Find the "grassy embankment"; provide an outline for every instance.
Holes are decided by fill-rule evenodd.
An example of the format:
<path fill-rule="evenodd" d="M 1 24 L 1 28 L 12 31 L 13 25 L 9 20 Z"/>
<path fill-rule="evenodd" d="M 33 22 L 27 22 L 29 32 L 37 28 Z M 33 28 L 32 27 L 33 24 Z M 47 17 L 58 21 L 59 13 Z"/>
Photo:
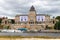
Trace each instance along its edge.
<path fill-rule="evenodd" d="M 57 39 L 56 37 L 52 37 L 42 36 L 36 36 L 32 37 L 28 36 L 24 37 L 20 36 L 0 36 L 0 38 L 43 38 L 54 39 L 52 38 Z M 60 40 L 60 37 L 58 37 L 59 38 Z"/>

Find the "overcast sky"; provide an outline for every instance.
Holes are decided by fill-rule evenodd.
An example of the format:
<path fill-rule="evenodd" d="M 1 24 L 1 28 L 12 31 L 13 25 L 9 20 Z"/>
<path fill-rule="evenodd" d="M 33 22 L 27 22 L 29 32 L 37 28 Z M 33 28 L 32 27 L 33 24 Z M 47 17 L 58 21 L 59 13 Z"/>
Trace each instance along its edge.
<path fill-rule="evenodd" d="M 0 17 L 1 17 L 5 16 L 6 18 L 6 16 L 10 18 L 15 18 L 13 17 L 17 14 L 21 14 L 22 13 L 23 14 L 28 13 L 31 6 L 33 5 L 34 6 L 37 13 L 42 14 L 48 14 L 52 16 L 59 16 L 60 14 L 60 0 L 0 0 Z"/>

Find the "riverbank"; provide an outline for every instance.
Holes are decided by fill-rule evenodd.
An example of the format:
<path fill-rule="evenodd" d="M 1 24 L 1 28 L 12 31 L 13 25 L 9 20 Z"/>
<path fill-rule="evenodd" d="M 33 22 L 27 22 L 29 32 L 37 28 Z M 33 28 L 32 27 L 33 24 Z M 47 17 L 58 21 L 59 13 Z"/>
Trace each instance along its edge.
<path fill-rule="evenodd" d="M 60 38 L 56 38 L 50 37 L 27 37 L 15 36 L 0 36 L 0 40 L 60 40 Z"/>
<path fill-rule="evenodd" d="M 27 37 L 21 36 L 0 36 L 0 38 L 14 38 L 12 39 L 19 38 L 39 38 L 50 39 L 60 39 L 60 37 L 54 37 L 42 36 L 31 36 L 33 37 L 29 36 L 25 36 Z"/>
<path fill-rule="evenodd" d="M 49 33 L 60 33 L 60 30 L 41 30 L 40 32 L 46 33 L 44 32 Z"/>
<path fill-rule="evenodd" d="M 0 40 L 60 40 L 60 39 L 50 39 L 38 38 L 14 38 L 16 39 L 12 38 L 0 38 Z"/>

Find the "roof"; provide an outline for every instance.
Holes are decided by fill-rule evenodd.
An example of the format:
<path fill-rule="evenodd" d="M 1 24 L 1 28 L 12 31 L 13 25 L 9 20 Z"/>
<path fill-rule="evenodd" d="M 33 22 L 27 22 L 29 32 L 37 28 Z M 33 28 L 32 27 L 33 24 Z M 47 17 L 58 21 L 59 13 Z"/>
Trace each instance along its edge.
<path fill-rule="evenodd" d="M 35 10 L 34 6 L 31 6 L 30 11 L 35 11 Z"/>
<path fill-rule="evenodd" d="M 36 14 L 36 16 L 49 16 L 51 15 L 45 14 Z M 19 15 L 15 15 L 18 16 L 28 16 L 30 14 L 21 14 Z"/>
<path fill-rule="evenodd" d="M 28 14 L 19 14 L 21 15 L 17 15 L 14 17 L 19 16 L 28 16 Z"/>
<path fill-rule="evenodd" d="M 20 16 L 26 16 L 30 15 L 26 13 L 24 14 L 20 14 L 16 15 L 17 17 Z M 49 16 L 51 15 L 45 14 L 35 14 L 38 16 Z M 36 11 L 33 5 L 32 5 L 30 9 L 30 11 Z"/>

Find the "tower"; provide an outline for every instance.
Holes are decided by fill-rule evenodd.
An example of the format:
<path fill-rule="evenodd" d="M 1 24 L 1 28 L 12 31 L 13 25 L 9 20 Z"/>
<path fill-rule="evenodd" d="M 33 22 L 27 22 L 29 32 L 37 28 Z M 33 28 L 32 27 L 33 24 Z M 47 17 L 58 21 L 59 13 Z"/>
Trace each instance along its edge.
<path fill-rule="evenodd" d="M 31 24 L 35 24 L 36 18 L 36 11 L 34 7 L 35 6 L 31 6 L 31 9 L 30 7 L 28 18 L 29 16 L 29 23 Z"/>
<path fill-rule="evenodd" d="M 36 14 L 36 11 L 33 5 L 32 5 L 29 11 L 29 14 Z"/>

